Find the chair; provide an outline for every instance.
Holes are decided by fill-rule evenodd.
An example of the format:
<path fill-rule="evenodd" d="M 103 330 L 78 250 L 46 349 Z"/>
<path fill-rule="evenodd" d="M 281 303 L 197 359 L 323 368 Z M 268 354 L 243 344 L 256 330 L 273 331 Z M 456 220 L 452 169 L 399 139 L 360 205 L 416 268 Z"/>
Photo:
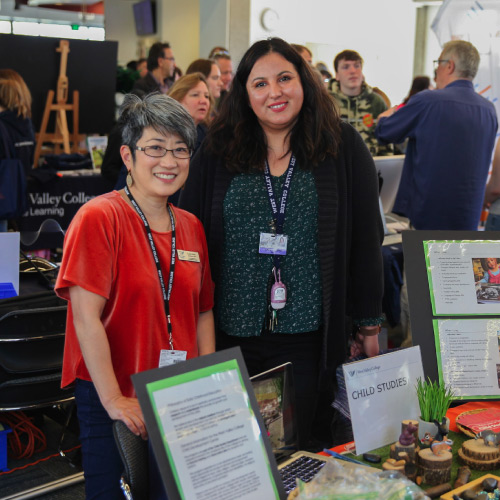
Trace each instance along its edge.
<path fill-rule="evenodd" d="M 124 471 L 120 481 L 120 485 L 127 500 L 147 500 L 149 497 L 149 470 L 148 443 L 140 437 L 132 433 L 122 421 L 115 421 L 113 424 L 113 431 L 115 439 L 124 467 Z"/>

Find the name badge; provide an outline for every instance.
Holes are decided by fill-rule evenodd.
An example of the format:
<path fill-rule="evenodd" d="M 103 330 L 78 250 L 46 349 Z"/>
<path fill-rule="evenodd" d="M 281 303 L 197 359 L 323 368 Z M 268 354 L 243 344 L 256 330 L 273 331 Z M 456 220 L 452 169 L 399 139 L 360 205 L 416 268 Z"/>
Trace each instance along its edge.
<path fill-rule="evenodd" d="M 195 251 L 190 251 L 182 250 L 178 249 L 177 252 L 179 260 L 184 261 L 194 262 L 198 262 L 199 264 L 200 260 L 199 253 Z"/>
<path fill-rule="evenodd" d="M 260 233 L 259 249 L 259 253 L 263 254 L 280 255 L 286 255 L 287 251 L 287 236 L 283 234 L 265 233 Z"/>
<path fill-rule="evenodd" d="M 187 351 L 173 350 L 168 350 L 162 349 L 160 353 L 159 366 L 160 367 L 172 365 L 186 360 L 187 355 Z"/>

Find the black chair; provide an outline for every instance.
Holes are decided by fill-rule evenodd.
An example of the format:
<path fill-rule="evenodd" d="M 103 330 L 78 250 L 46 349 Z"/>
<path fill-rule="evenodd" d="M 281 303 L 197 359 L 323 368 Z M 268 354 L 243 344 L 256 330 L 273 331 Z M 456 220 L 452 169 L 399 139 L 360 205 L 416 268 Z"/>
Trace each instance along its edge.
<path fill-rule="evenodd" d="M 149 496 L 149 471 L 148 442 L 131 432 L 125 424 L 121 421 L 115 421 L 113 425 L 113 431 L 115 439 L 124 467 L 124 471 L 121 478 L 120 483 L 121 488 L 127 500 L 148 500 Z"/>

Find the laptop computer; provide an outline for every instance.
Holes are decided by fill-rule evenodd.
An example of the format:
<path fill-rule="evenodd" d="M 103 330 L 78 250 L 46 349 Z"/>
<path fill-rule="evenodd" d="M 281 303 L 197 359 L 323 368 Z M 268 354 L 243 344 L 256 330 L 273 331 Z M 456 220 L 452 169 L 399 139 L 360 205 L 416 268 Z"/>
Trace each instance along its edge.
<path fill-rule="evenodd" d="M 388 156 L 374 157 L 375 166 L 383 181 L 380 193 L 380 196 L 383 207 L 383 212 L 386 214 L 391 212 L 396 198 L 402 173 L 405 155 L 396 155 L 392 156 Z"/>
<path fill-rule="evenodd" d="M 282 481 L 287 494 L 296 487 L 296 477 L 305 482 L 311 481 L 327 461 L 329 457 L 309 452 L 298 450 L 298 428 L 295 410 L 295 393 L 292 366 L 290 362 L 251 377 L 250 379 L 262 418 L 266 427 L 273 454 L 276 460 Z"/>

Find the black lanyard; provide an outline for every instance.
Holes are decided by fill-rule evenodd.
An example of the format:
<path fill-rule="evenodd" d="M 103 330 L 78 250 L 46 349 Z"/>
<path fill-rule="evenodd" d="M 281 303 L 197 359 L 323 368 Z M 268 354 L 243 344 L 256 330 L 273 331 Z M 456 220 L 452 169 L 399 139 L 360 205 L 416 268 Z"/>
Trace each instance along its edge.
<path fill-rule="evenodd" d="M 153 256 L 157 270 L 164 303 L 164 307 L 167 320 L 167 326 L 169 337 L 169 345 L 171 350 L 173 350 L 173 340 L 171 320 L 169 309 L 169 302 L 173 285 L 175 266 L 176 241 L 175 230 L 175 222 L 172 210 L 169 204 L 167 208 L 170 217 L 172 229 L 171 255 L 171 259 L 169 276 L 168 289 L 166 290 L 162 271 L 158 253 L 155 246 L 151 230 L 147 219 L 136 201 L 127 186 L 125 186 L 124 190 L 134 208 L 142 220 L 146 231 L 147 237 Z"/>
<path fill-rule="evenodd" d="M 276 234 L 278 235 L 283 234 L 283 228 L 285 219 L 286 207 L 296 160 L 294 155 L 292 153 L 290 160 L 285 181 L 283 185 L 280 206 L 279 212 L 278 212 L 276 200 L 272 183 L 270 171 L 268 163 L 266 158 L 264 173 L 267 191 L 270 204 L 273 215 L 273 219 L 275 226 Z M 277 271 L 279 268 L 279 256 L 274 254 L 274 263 Z"/>

